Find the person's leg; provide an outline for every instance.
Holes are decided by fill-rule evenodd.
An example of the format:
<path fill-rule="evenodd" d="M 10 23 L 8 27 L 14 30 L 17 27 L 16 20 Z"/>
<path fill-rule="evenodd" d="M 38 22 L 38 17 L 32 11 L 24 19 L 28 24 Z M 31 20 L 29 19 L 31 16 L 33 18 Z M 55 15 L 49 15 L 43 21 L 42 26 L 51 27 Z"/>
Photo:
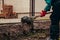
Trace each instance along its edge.
<path fill-rule="evenodd" d="M 56 39 L 57 40 L 59 37 L 59 26 L 55 25 L 51 25 L 50 28 L 50 38 L 52 39 Z"/>
<path fill-rule="evenodd" d="M 58 40 L 59 34 L 59 17 L 57 13 L 53 12 L 50 18 L 51 18 L 51 22 L 50 31 L 50 38 L 54 40 L 56 40 L 54 39 Z"/>

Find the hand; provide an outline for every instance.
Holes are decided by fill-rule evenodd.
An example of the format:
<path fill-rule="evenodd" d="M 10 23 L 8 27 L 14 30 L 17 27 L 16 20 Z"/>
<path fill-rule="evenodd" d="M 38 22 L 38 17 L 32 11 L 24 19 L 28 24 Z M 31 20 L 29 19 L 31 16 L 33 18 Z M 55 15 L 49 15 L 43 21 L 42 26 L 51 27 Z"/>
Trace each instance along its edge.
<path fill-rule="evenodd" d="M 39 13 L 41 14 L 40 17 L 42 17 L 46 15 L 46 11 L 41 10 L 43 11 Z"/>

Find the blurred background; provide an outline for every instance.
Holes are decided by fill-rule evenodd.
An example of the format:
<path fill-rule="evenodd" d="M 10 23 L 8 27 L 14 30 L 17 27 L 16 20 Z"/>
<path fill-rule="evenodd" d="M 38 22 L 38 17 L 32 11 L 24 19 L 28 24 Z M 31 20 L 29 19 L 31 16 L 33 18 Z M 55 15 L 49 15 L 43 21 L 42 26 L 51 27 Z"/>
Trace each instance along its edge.
<path fill-rule="evenodd" d="M 2 22 L 2 20 L 5 20 L 3 22 L 6 22 L 6 20 L 10 20 L 11 21 L 11 18 L 13 18 L 12 20 L 14 20 L 15 23 L 16 21 L 18 22 L 21 19 L 21 17 L 23 17 L 23 16 L 31 16 L 32 15 L 31 12 L 32 12 L 32 0 L 0 0 L 0 18 L 2 18 L 2 19 L 0 19 L 1 22 Z M 43 10 L 45 8 L 46 4 L 44 0 L 33 0 L 34 2 L 33 2 L 33 10 L 34 10 L 34 13 L 33 14 L 36 16 L 36 15 L 39 15 L 41 10 Z M 42 18 L 38 17 L 37 20 L 40 20 L 40 19 L 49 19 L 50 14 L 47 15 L 45 17 L 42 17 Z M 10 15 L 12 15 L 14 13 L 14 16 L 5 15 L 10 13 Z M 8 11 L 7 10 L 9 10 L 9 8 L 8 7 L 10 7 L 10 10 L 11 12 Z M 6 12 L 9 12 L 9 13 Z M 11 7 L 11 6 L 13 6 Z M 4 8 L 5 8 L 5 9 Z M 12 13 L 11 13 L 12 12 Z M 5 18 L 5 19 L 4 19 Z M 15 20 L 16 19 L 16 20 Z"/>

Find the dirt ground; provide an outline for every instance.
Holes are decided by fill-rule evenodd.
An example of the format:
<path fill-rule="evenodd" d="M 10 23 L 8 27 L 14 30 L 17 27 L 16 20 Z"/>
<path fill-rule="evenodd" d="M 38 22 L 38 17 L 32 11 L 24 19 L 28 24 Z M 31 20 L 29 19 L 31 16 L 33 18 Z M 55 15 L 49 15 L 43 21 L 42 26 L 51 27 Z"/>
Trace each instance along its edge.
<path fill-rule="evenodd" d="M 30 32 L 29 30 L 30 26 L 29 25 L 25 25 L 22 27 L 21 23 L 9 24 L 0 24 L 0 40 L 47 40 L 48 37 L 49 39 L 49 30 L 50 26 L 49 28 L 50 24 L 50 21 L 35 21 L 34 24 L 34 33 Z M 23 33 L 24 29 L 26 32 L 26 34 Z"/>

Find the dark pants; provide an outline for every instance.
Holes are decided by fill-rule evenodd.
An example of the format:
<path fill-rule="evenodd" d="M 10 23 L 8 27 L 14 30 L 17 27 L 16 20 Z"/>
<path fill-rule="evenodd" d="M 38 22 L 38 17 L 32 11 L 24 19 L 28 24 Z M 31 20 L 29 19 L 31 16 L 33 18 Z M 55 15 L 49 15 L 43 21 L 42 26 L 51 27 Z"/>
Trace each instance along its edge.
<path fill-rule="evenodd" d="M 57 6 L 53 8 L 53 12 L 50 17 L 51 21 L 50 32 L 50 38 L 54 40 L 54 39 L 58 40 L 59 36 L 59 26 L 60 14 L 60 7 Z"/>

